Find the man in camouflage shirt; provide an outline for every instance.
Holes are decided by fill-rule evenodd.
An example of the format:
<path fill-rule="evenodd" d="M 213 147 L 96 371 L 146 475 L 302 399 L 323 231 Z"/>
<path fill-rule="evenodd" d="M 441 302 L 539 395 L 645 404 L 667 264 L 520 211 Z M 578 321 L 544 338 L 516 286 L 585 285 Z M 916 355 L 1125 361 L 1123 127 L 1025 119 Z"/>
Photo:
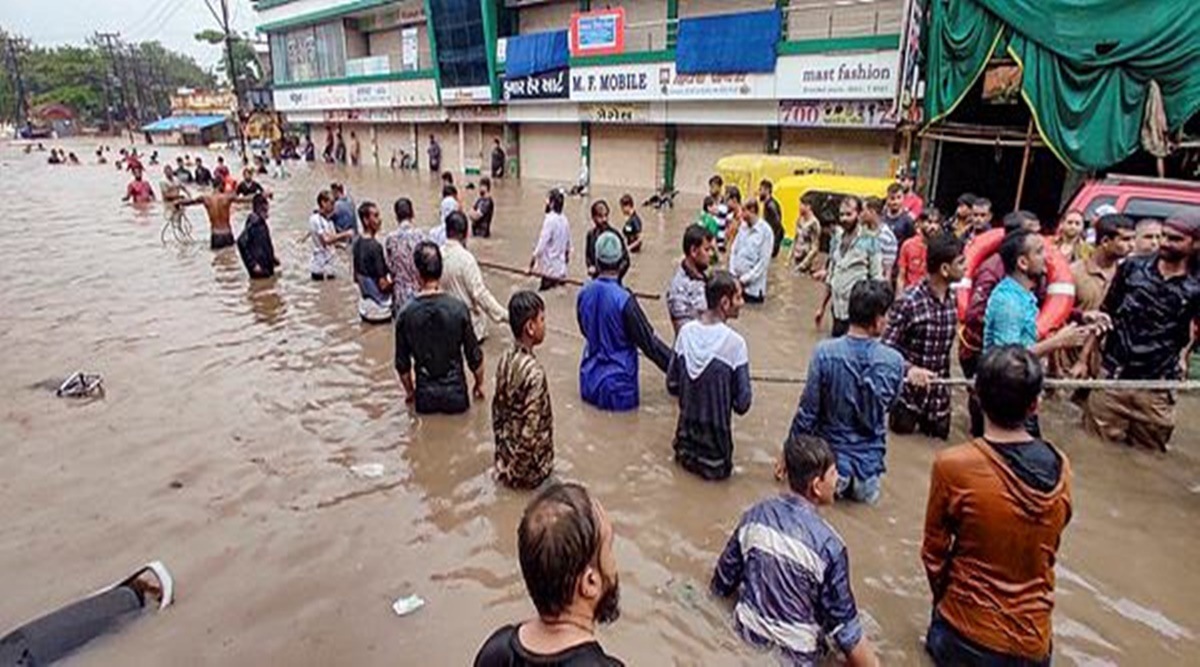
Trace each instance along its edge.
<path fill-rule="evenodd" d="M 510 326 L 516 339 L 514 345 L 501 356 L 496 369 L 496 387 L 492 409 L 495 444 L 495 468 L 497 477 L 504 485 L 519 489 L 532 489 L 538 487 L 549 476 L 553 466 L 553 421 L 550 397 L 545 372 L 533 353 L 533 348 L 543 342 L 545 335 L 545 308 L 543 300 L 534 292 L 522 291 L 513 295 L 508 306 Z"/>

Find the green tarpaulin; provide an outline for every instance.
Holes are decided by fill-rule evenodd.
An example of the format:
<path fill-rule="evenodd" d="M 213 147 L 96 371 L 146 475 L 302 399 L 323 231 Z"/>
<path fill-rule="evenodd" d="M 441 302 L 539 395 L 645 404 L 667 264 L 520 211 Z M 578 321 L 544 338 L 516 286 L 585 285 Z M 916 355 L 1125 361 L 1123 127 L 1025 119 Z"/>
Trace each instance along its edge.
<path fill-rule="evenodd" d="M 1022 67 L 1022 96 L 1033 113 L 1040 136 L 1064 163 L 1075 169 L 1100 169 L 1115 164 L 1137 150 L 1149 82 L 1155 79 L 1161 88 L 1168 126 L 1175 130 L 1200 109 L 1200 0 L 932 0 L 928 37 L 926 104 L 931 123 L 948 115 L 974 85 L 995 50 L 1006 52 Z"/>

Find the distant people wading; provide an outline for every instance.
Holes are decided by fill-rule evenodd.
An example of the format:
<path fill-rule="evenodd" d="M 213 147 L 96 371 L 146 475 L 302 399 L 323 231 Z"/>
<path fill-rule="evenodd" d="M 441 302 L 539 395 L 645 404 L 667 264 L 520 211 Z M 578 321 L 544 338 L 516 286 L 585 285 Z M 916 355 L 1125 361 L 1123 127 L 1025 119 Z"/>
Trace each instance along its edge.
<path fill-rule="evenodd" d="M 572 249 L 571 233 L 567 219 L 563 214 L 564 198 L 560 190 L 554 189 L 549 192 L 545 209 L 546 213 L 538 241 L 529 264 L 529 271 L 538 273 L 542 276 L 539 290 L 544 291 L 562 285 L 567 275 L 570 256 Z"/>

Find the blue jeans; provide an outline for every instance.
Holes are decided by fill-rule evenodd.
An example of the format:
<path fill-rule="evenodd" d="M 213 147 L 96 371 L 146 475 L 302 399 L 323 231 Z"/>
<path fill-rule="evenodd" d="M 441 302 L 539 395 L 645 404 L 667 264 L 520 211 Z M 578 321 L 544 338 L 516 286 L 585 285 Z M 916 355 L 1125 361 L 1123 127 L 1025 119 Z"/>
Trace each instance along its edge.
<path fill-rule="evenodd" d="M 836 498 L 847 499 L 872 505 L 877 504 L 881 494 L 880 483 L 882 475 L 876 475 L 865 479 L 839 476 L 835 491 Z"/>
<path fill-rule="evenodd" d="M 1041 660 L 1036 660 L 999 653 L 979 645 L 964 637 L 934 610 L 926 639 L 926 649 L 938 667 L 1049 667 L 1051 663 L 1051 654 Z"/>

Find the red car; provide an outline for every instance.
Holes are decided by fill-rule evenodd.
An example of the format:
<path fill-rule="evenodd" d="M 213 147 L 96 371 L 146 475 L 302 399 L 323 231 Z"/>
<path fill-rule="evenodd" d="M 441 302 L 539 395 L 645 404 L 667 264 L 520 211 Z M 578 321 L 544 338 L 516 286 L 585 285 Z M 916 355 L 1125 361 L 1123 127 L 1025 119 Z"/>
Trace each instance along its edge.
<path fill-rule="evenodd" d="M 1104 178 L 1085 182 L 1065 210 L 1078 210 L 1083 212 L 1085 219 L 1090 220 L 1095 218 L 1095 209 L 1106 204 L 1116 207 L 1117 211 L 1135 220 L 1146 218 L 1164 219 L 1168 215 L 1181 209 L 1200 214 L 1200 183 L 1196 182 L 1140 176 L 1110 175 Z"/>

